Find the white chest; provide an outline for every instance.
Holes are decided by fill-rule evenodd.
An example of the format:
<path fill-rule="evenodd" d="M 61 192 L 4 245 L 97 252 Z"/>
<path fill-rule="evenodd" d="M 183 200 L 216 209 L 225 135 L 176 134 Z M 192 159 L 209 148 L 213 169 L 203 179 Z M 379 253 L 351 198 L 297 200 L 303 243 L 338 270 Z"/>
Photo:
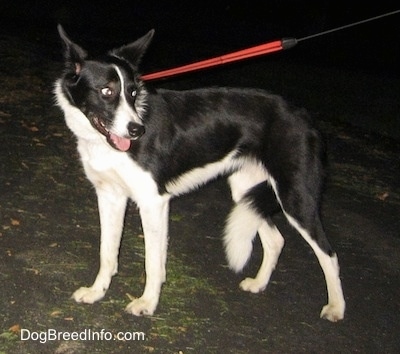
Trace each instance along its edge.
<path fill-rule="evenodd" d="M 88 179 L 93 183 L 96 188 L 106 189 L 113 193 L 122 193 L 127 197 L 140 204 L 146 201 L 149 197 L 158 195 L 158 188 L 150 172 L 143 170 L 135 161 L 131 159 L 127 153 L 115 150 L 104 141 L 100 141 L 97 143 L 89 142 L 82 140 L 78 140 L 78 150 Z"/>

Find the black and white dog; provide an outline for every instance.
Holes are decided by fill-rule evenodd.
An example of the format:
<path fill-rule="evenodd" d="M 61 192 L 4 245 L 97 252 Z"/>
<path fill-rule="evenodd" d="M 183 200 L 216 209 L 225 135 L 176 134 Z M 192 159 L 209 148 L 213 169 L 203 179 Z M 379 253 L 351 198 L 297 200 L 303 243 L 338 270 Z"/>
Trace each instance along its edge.
<path fill-rule="evenodd" d="M 329 303 L 322 308 L 321 316 L 331 321 L 341 320 L 344 316 L 345 304 L 339 274 L 338 260 L 324 233 L 319 212 L 323 170 L 319 137 L 302 112 L 293 110 L 278 96 L 254 89 L 213 88 L 182 91 L 158 90 L 150 93 L 140 79 L 138 65 L 152 38 L 153 30 L 133 43 L 111 51 L 99 58 L 91 58 L 86 51 L 69 39 L 60 25 L 58 29 L 65 47 L 65 72 L 55 85 L 56 102 L 64 112 L 67 125 L 77 137 L 78 149 L 86 175 L 93 184 L 97 194 L 101 228 L 100 268 L 93 286 L 79 288 L 72 296 L 77 302 L 92 303 L 103 298 L 118 267 L 118 256 L 126 206 L 129 197 L 139 207 L 144 233 L 146 282 L 143 295 L 129 304 L 125 310 L 135 315 L 152 315 L 159 301 L 161 287 L 166 278 L 169 207 L 169 199 L 190 191 L 221 175 L 228 176 L 235 205 L 226 224 L 224 243 L 229 265 L 236 272 L 242 270 L 251 255 L 253 240 L 258 232 L 264 251 L 262 264 L 255 278 L 246 278 L 239 284 L 243 290 L 255 293 L 265 290 L 284 244 L 284 239 L 271 220 L 271 215 L 281 210 L 288 221 L 314 250 L 325 276 Z"/>

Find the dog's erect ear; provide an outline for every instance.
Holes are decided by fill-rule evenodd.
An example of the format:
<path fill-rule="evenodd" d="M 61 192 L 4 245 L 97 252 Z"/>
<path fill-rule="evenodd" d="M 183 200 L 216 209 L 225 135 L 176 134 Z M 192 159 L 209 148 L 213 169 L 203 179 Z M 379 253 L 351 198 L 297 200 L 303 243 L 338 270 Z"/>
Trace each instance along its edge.
<path fill-rule="evenodd" d="M 151 41 L 155 31 L 152 29 L 145 35 L 134 42 L 111 51 L 110 54 L 125 60 L 134 66 L 138 66 L 139 63 L 142 57 L 145 53 Z"/>
<path fill-rule="evenodd" d="M 87 52 L 82 48 L 70 40 L 63 28 L 59 23 L 57 28 L 64 45 L 64 57 L 66 62 L 67 68 L 70 68 L 75 71 L 75 74 L 79 74 L 81 70 L 84 61 L 87 56 Z"/>

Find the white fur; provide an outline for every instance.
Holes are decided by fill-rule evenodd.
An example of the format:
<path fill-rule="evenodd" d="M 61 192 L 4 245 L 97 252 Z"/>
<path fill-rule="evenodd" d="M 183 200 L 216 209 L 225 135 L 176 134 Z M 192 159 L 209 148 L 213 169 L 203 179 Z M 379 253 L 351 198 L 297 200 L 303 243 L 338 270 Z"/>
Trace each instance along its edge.
<path fill-rule="evenodd" d="M 113 66 L 116 71 L 120 81 L 121 88 L 119 105 L 116 112 L 115 117 L 111 131 L 115 134 L 122 137 L 130 135 L 127 130 L 128 124 L 132 121 L 139 124 L 143 124 L 137 112 L 136 113 L 128 103 L 126 97 L 125 83 L 124 78 L 119 68 L 115 65 Z"/>
<path fill-rule="evenodd" d="M 80 288 L 72 295 L 77 302 L 91 302 L 99 300 L 108 288 L 112 277 L 117 270 L 117 262 L 119 246 L 127 198 L 134 200 L 139 207 L 145 236 L 146 259 L 145 266 L 147 279 L 143 296 L 139 299 L 133 301 L 127 306 L 127 311 L 136 315 L 146 314 L 151 315 L 157 306 L 162 283 L 165 279 L 165 265 L 167 248 L 168 208 L 169 195 L 160 196 L 157 187 L 150 173 L 144 171 L 124 153 L 119 152 L 109 147 L 104 147 L 101 143 L 97 146 L 88 144 L 84 141 L 78 141 L 78 147 L 87 176 L 95 186 L 98 198 L 101 229 L 100 269 L 94 284 L 89 288 Z M 135 183 L 131 183 L 131 177 L 135 175 Z"/>
<path fill-rule="evenodd" d="M 253 240 L 263 220 L 247 203 L 239 203 L 244 195 L 254 186 L 269 179 L 269 174 L 262 165 L 251 159 L 243 160 L 241 169 L 232 174 L 228 179 L 231 188 L 232 198 L 237 204 L 232 211 L 228 219 L 225 229 L 224 241 L 225 249 L 229 266 L 236 272 L 241 271 L 247 262 L 251 255 Z"/>
<path fill-rule="evenodd" d="M 168 202 L 171 195 L 160 196 L 155 181 L 150 173 L 140 168 L 127 154 L 113 149 L 106 141 L 105 137 L 94 129 L 80 110 L 70 105 L 62 93 L 61 82 L 57 80 L 55 90 L 58 105 L 64 110 L 67 124 L 78 138 L 78 148 L 86 175 L 96 188 L 101 227 L 100 268 L 95 281 L 91 287 L 82 287 L 73 293 L 73 298 L 78 302 L 93 303 L 103 297 L 110 284 L 112 276 L 118 271 L 118 255 L 127 199 L 130 198 L 136 202 L 139 207 L 145 236 L 146 259 L 145 266 L 147 277 L 144 293 L 142 297 L 131 302 L 127 307 L 127 311 L 136 315 L 147 314 L 151 315 L 157 307 L 161 285 L 165 280 L 165 267 L 167 247 L 168 213 Z M 131 182 L 134 175 L 134 183 Z"/>
<path fill-rule="evenodd" d="M 344 318 L 345 304 L 339 273 L 339 266 L 336 254 L 331 257 L 322 251 L 314 239 L 313 240 L 308 231 L 301 227 L 297 220 L 287 213 L 284 208 L 278 193 L 277 182 L 271 177 L 269 181 L 274 191 L 278 201 L 281 206 L 283 213 L 288 221 L 299 233 L 312 248 L 316 256 L 323 271 L 326 281 L 328 296 L 328 304 L 323 307 L 320 316 L 334 322 Z"/>
<path fill-rule="evenodd" d="M 203 167 L 194 169 L 180 176 L 176 179 L 168 183 L 166 187 L 167 191 L 175 196 L 183 194 L 200 186 L 217 177 L 226 173 L 227 171 L 236 169 L 244 163 L 240 160 L 234 158 L 236 151 L 233 151 L 220 161 L 213 163 L 208 164 Z"/>
<path fill-rule="evenodd" d="M 264 251 L 262 264 L 255 278 L 245 278 L 240 284 L 240 286 L 243 290 L 255 293 L 262 291 L 266 288 L 273 270 L 275 269 L 279 256 L 284 245 L 284 240 L 280 232 L 274 225 L 270 225 L 263 219 L 261 224 L 259 227 L 258 232 Z"/>
<path fill-rule="evenodd" d="M 244 290 L 256 293 L 265 289 L 276 264 L 284 244 L 284 239 L 276 227 L 269 224 L 258 215 L 248 204 L 240 202 L 244 195 L 253 187 L 263 182 L 267 183 L 271 183 L 272 179 L 266 169 L 261 165 L 252 160 L 247 160 L 242 169 L 230 176 L 229 181 L 232 193 L 232 198 L 237 204 L 233 210 L 228 220 L 225 230 L 224 242 L 227 255 L 228 262 L 231 268 L 237 272 L 241 270 L 245 265 L 250 257 L 252 249 L 252 242 L 257 232 L 258 232 L 264 251 L 263 261 L 256 278 L 246 278 L 240 283 L 240 287 Z"/>
<path fill-rule="evenodd" d="M 235 202 L 239 202 L 246 193 L 254 186 L 264 181 L 268 181 L 270 178 L 268 171 L 258 162 L 253 159 L 247 158 L 243 160 L 241 169 L 237 171 L 230 176 L 228 180 L 231 188 L 232 198 Z"/>
<path fill-rule="evenodd" d="M 252 243 L 262 222 L 262 219 L 252 210 L 246 204 L 240 203 L 235 206 L 230 215 L 225 229 L 224 244 L 227 258 L 230 268 L 237 272 L 241 271 L 247 262 L 251 255 L 252 249 Z"/>
<path fill-rule="evenodd" d="M 320 316 L 329 320 L 335 322 L 344 318 L 345 306 L 345 301 L 343 295 L 339 274 L 339 266 L 336 253 L 331 257 L 322 251 L 315 241 L 314 241 L 306 230 L 302 228 L 296 220 L 284 211 L 284 214 L 289 222 L 301 235 L 312 248 L 316 256 L 323 271 L 326 281 L 328 296 L 328 304 L 323 307 Z"/>
<path fill-rule="evenodd" d="M 91 141 L 99 141 L 99 137 L 101 134 L 94 129 L 85 115 L 78 108 L 71 105 L 64 95 L 62 91 L 61 83 L 61 79 L 56 81 L 54 88 L 55 96 L 57 105 L 62 108 L 65 118 L 66 123 L 70 130 L 80 139 Z M 104 143 L 108 145 L 105 138 L 104 139 Z"/>
<path fill-rule="evenodd" d="M 298 222 L 285 211 L 279 196 L 276 182 L 261 165 L 249 162 L 229 178 L 233 200 L 238 203 L 232 211 L 225 229 L 224 243 L 228 261 L 231 268 L 237 272 L 243 269 L 251 254 L 253 240 L 257 231 L 264 249 L 263 261 L 256 278 L 247 278 L 240 283 L 240 287 L 244 290 L 256 293 L 265 289 L 269 281 L 271 274 L 275 267 L 284 244 L 284 240 L 278 229 L 274 225 L 270 225 L 253 211 L 248 205 L 239 202 L 250 188 L 265 180 L 271 185 L 285 216 L 291 225 L 295 228 L 311 247 L 315 253 L 325 276 L 328 294 L 328 304 L 324 306 L 321 312 L 322 317 L 334 322 L 344 318 L 345 304 L 339 274 L 339 267 L 336 254 L 331 257 L 322 251 L 306 230 L 300 226 Z"/>

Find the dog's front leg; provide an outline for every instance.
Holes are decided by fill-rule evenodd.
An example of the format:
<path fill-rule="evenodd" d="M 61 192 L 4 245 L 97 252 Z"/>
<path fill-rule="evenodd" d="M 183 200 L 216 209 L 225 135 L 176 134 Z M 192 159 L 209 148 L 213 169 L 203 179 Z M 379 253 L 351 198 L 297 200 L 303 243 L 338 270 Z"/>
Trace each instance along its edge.
<path fill-rule="evenodd" d="M 103 298 L 110 284 L 112 276 L 116 274 L 118 270 L 118 256 L 122 232 L 125 213 L 127 201 L 127 197 L 123 194 L 115 190 L 96 189 L 97 194 L 101 229 L 100 260 L 100 268 L 95 281 L 91 287 L 82 287 L 75 291 L 72 297 L 76 302 L 93 303 Z"/>
<path fill-rule="evenodd" d="M 152 315 L 156 309 L 159 299 L 162 284 L 166 279 L 166 261 L 167 253 L 168 231 L 169 198 L 159 196 L 152 203 L 148 203 L 144 206 L 140 206 L 140 212 L 144 234 L 145 244 L 145 259 L 146 281 L 144 292 L 140 298 L 134 300 L 126 307 L 126 311 L 137 316 L 144 315 Z"/>

